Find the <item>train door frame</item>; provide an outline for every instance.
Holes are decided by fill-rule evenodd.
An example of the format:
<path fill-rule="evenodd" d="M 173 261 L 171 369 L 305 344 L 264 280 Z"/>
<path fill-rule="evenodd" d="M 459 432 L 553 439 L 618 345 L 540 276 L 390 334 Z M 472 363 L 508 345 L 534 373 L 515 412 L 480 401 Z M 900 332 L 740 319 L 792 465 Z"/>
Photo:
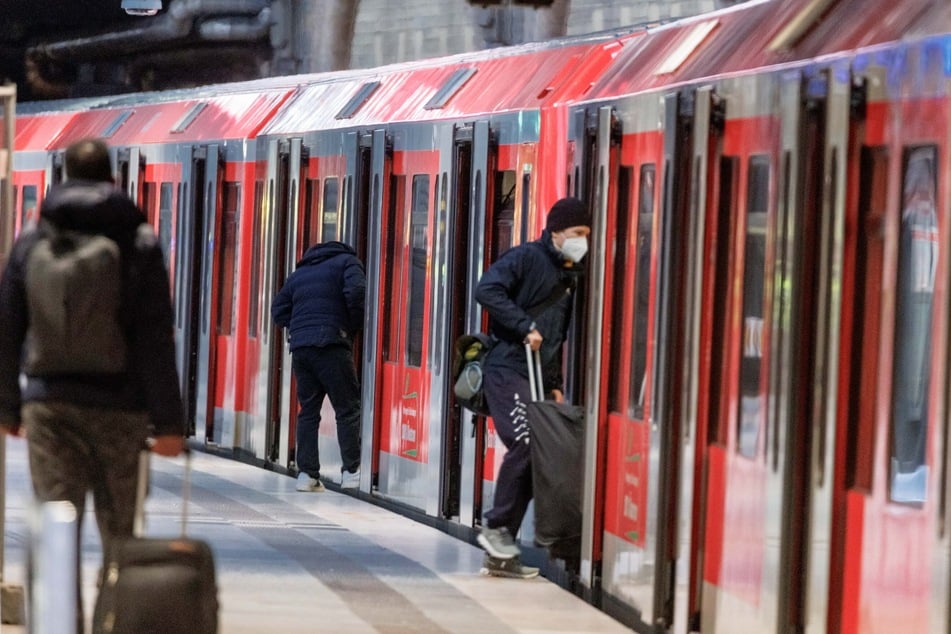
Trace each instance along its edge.
<path fill-rule="evenodd" d="M 288 182 L 280 186 L 281 191 L 286 191 L 283 236 L 278 232 L 274 233 L 286 245 L 284 249 L 283 277 L 275 280 L 277 290 L 294 270 L 302 249 L 307 247 L 300 242 L 307 237 L 300 234 L 301 204 L 303 176 L 307 162 L 307 152 L 300 137 L 295 137 L 279 142 L 279 153 L 286 152 L 288 164 L 284 172 L 278 171 L 278 178 L 286 178 Z M 276 416 L 278 423 L 277 437 L 267 444 L 273 452 L 276 445 L 276 462 L 282 466 L 290 466 L 291 456 L 296 460 L 294 441 L 296 435 L 293 431 L 298 405 L 292 369 L 292 360 L 288 337 L 280 336 L 280 362 L 269 370 L 280 374 L 280 388 L 277 395 L 272 396 L 275 409 L 269 416 Z M 269 385 L 275 384 L 269 380 Z"/>
<path fill-rule="evenodd" d="M 486 242 L 491 174 L 492 131 L 487 120 L 456 126 L 453 153 L 454 186 L 452 190 L 453 214 L 453 230 L 449 241 L 451 250 L 448 260 L 451 264 L 449 278 L 453 280 L 453 292 L 450 297 L 448 342 L 453 342 L 464 333 L 482 330 L 483 311 L 475 300 L 475 290 L 484 269 L 487 255 Z M 455 403 L 451 390 L 447 388 L 445 409 L 448 427 L 444 436 L 446 448 L 443 454 L 442 500 L 441 505 L 443 517 L 457 517 L 462 526 L 473 526 L 481 519 L 482 479 L 481 439 L 485 432 L 486 420 Z M 455 351 L 449 350 L 450 357 Z"/>
<path fill-rule="evenodd" d="M 211 439 L 212 426 L 208 422 L 213 414 L 208 397 L 212 348 L 210 330 L 215 304 L 211 299 L 212 285 L 214 234 L 218 186 L 220 178 L 219 145 L 183 146 L 183 169 L 176 236 L 175 292 L 176 326 L 176 355 L 186 415 L 186 435 L 194 435 L 204 443 Z M 201 417 L 199 408 L 205 408 Z"/>
<path fill-rule="evenodd" d="M 392 142 L 385 129 L 376 129 L 361 136 L 361 154 L 369 153 L 369 187 L 367 201 L 367 227 L 375 229 L 368 232 L 366 252 L 367 304 L 372 308 L 366 311 L 363 341 L 361 393 L 362 397 L 361 428 L 363 441 L 361 451 L 361 480 L 360 487 L 363 491 L 378 487 L 381 426 L 378 414 L 381 407 L 382 383 L 378 374 L 382 367 L 381 332 L 385 325 L 381 315 L 379 298 L 382 292 L 382 280 L 389 263 L 385 262 L 383 237 L 391 228 L 387 213 L 390 208 L 392 163 Z"/>
<path fill-rule="evenodd" d="M 124 190 L 140 209 L 144 209 L 143 192 L 143 186 L 145 179 L 146 160 L 138 146 L 129 146 L 116 149 L 117 186 Z"/>

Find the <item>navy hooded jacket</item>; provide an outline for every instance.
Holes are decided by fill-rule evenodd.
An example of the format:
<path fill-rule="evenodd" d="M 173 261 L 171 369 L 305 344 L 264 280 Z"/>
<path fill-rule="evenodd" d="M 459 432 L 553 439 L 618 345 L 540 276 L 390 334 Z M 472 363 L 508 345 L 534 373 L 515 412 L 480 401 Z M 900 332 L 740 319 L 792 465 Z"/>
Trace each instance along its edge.
<path fill-rule="evenodd" d="M 541 352 L 545 390 L 563 389 L 561 360 L 573 303 L 572 292 L 576 284 L 575 269 L 567 268 L 564 258 L 554 245 L 549 230 L 544 230 L 540 239 L 512 248 L 501 255 L 482 276 L 476 288 L 476 299 L 489 314 L 490 332 L 497 341 L 487 356 L 484 364 L 487 371 L 494 367 L 504 367 L 515 371 L 527 378 L 528 371 L 523 340 L 534 327 L 543 337 Z M 557 291 L 564 294 L 538 314 L 533 316 L 534 309 L 544 305 Z"/>
<path fill-rule="evenodd" d="M 322 347 L 330 345 L 345 345 L 352 350 L 353 336 L 362 329 L 364 320 L 366 284 L 364 267 L 351 247 L 341 242 L 332 241 L 314 245 L 309 248 L 272 302 L 271 315 L 276 325 L 289 328 L 290 351 L 306 346 Z"/>
<path fill-rule="evenodd" d="M 155 435 L 184 434 L 184 411 L 176 368 L 172 310 L 168 277 L 160 245 L 152 232 L 138 232 L 139 227 L 147 221 L 133 201 L 111 183 L 72 179 L 53 188 L 41 206 L 40 219 L 64 229 L 106 235 L 119 244 L 127 274 L 123 311 L 126 318 L 130 357 L 127 371 L 118 374 L 47 377 L 28 377 L 25 389 L 21 392 L 18 380 L 29 317 L 25 286 L 26 263 L 31 250 L 41 237 L 41 228 L 24 230 L 14 243 L 0 285 L 0 383 L 0 424 L 14 428 L 19 425 L 21 401 L 58 401 L 80 405 L 148 412 Z"/>

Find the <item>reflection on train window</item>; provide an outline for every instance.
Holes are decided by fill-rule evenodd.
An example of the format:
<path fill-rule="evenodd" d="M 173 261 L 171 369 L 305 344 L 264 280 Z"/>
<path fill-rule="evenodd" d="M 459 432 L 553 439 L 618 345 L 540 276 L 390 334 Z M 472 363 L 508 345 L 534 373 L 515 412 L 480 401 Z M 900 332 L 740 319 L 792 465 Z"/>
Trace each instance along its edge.
<path fill-rule="evenodd" d="M 742 312 L 743 316 L 739 383 L 740 391 L 740 405 L 737 424 L 737 449 L 740 454 L 749 457 L 756 456 L 760 430 L 764 416 L 765 398 L 762 387 L 764 328 L 768 193 L 769 183 L 769 165 L 767 157 L 757 156 L 751 158 L 748 167 L 747 200 L 744 251 Z"/>
<path fill-rule="evenodd" d="M 21 223 L 21 228 L 26 228 L 35 224 L 37 220 L 37 186 L 33 185 L 25 185 L 22 192 Z"/>
<path fill-rule="evenodd" d="M 386 243 L 386 256 L 384 262 L 384 293 L 381 300 L 380 313 L 389 322 L 382 330 L 382 348 L 384 360 L 398 361 L 398 342 L 399 311 L 392 308 L 397 301 L 393 290 L 401 287 L 396 278 L 401 275 L 401 263 L 397 263 L 397 244 L 402 252 L 402 234 L 403 228 L 401 212 L 405 189 L 405 175 L 392 175 L 390 184 L 388 205 L 385 219 L 389 226 L 383 232 Z"/>
<path fill-rule="evenodd" d="M 637 241 L 635 247 L 633 323 L 630 379 L 628 397 L 628 413 L 631 418 L 643 419 L 646 391 L 647 342 L 649 315 L 650 285 L 650 270 L 655 203 L 655 183 L 656 165 L 646 164 L 640 168 L 638 194 Z"/>
<path fill-rule="evenodd" d="M 158 237 L 166 266 L 168 266 L 170 257 L 172 234 L 172 214 L 173 184 L 169 182 L 162 182 L 159 189 Z"/>
<path fill-rule="evenodd" d="M 628 278 L 628 260 L 630 221 L 630 190 L 633 178 L 633 167 L 622 166 L 618 174 L 616 218 L 617 222 L 614 234 L 615 246 L 607 252 L 614 252 L 612 295 L 611 304 L 612 344 L 609 348 L 610 378 L 608 392 L 608 410 L 613 413 L 621 413 L 623 405 L 623 381 L 618 380 L 622 373 L 622 364 L 629 347 L 620 344 L 626 339 L 623 332 L 624 316 L 627 306 L 625 299 L 627 290 L 626 282 Z"/>
<path fill-rule="evenodd" d="M 323 198 L 323 210 L 321 232 L 321 241 L 324 242 L 338 240 L 338 213 L 339 183 L 337 178 L 327 178 L 324 183 Z"/>
<path fill-rule="evenodd" d="M 904 157 L 896 294 L 890 458 L 890 497 L 897 502 L 923 502 L 926 496 L 927 468 L 925 457 L 928 422 L 928 395 L 932 330 L 932 314 L 935 274 L 938 255 L 936 204 L 936 147 L 926 146 L 906 150 Z"/>
<path fill-rule="evenodd" d="M 235 289 L 235 260 L 237 240 L 237 229 L 240 192 L 240 184 L 228 181 L 224 185 L 217 254 L 218 256 L 219 285 L 217 315 L 217 334 L 222 335 L 233 335 L 233 324 Z"/>
<path fill-rule="evenodd" d="M 259 333 L 260 314 L 260 300 L 263 265 L 261 253 L 263 241 L 262 234 L 264 209 L 263 210 L 264 188 L 264 181 L 256 181 L 254 191 L 252 246 L 252 251 L 249 269 L 250 281 L 248 333 L 250 337 L 257 337 Z"/>
<path fill-rule="evenodd" d="M 317 243 L 319 238 L 317 230 L 319 224 L 317 221 L 319 210 L 318 206 L 319 202 L 320 183 L 319 179 L 307 179 L 305 187 L 305 191 L 304 212 L 301 216 L 301 232 L 300 236 L 301 244 L 301 255 L 311 246 Z"/>
<path fill-rule="evenodd" d="M 422 358 L 426 272 L 428 251 L 429 207 L 429 185 L 430 179 L 428 175 L 414 175 L 412 182 L 412 192 L 410 236 L 409 302 L 406 329 L 406 364 L 410 367 L 420 367 Z"/>

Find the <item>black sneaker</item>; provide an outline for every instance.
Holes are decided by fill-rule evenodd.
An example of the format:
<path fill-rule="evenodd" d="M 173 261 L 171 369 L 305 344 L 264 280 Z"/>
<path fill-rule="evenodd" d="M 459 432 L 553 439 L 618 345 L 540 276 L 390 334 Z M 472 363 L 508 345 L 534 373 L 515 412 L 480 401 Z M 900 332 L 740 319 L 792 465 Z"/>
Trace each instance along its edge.
<path fill-rule="evenodd" d="M 516 557 L 520 554 L 520 550 L 511 534 L 505 527 L 495 528 L 483 527 L 477 538 L 479 545 L 491 556 L 498 559 L 510 559 Z"/>
<path fill-rule="evenodd" d="M 483 566 L 480 571 L 482 575 L 512 578 L 528 579 L 533 578 L 539 575 L 539 568 L 522 565 L 517 557 L 506 559 L 499 559 L 486 554 L 483 562 Z"/>

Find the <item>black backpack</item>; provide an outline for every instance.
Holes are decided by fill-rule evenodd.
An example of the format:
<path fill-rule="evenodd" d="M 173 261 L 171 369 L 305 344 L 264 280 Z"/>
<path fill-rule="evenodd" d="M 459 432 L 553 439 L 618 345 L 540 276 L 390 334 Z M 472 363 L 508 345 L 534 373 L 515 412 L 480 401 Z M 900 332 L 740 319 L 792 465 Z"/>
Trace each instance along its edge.
<path fill-rule="evenodd" d="M 100 234 L 61 229 L 45 221 L 37 229 L 41 236 L 26 259 L 25 288 L 29 314 L 24 371 L 30 376 L 50 376 L 76 374 L 118 373 L 126 369 L 128 346 L 122 322 L 123 272 L 120 246 L 112 239 Z"/>

